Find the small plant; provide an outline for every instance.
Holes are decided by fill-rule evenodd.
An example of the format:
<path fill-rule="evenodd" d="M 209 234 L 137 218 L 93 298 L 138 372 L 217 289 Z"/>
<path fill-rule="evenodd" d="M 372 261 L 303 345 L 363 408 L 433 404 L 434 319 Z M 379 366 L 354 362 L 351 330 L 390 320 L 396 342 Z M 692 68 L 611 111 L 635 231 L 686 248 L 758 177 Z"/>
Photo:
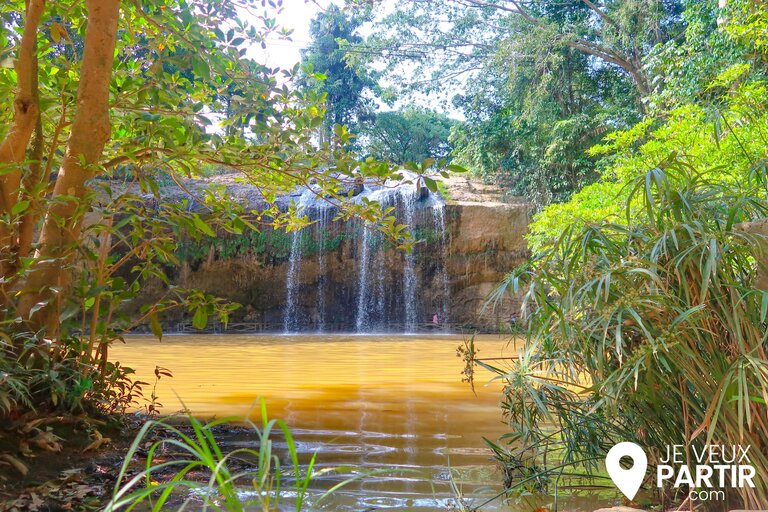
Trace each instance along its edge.
<path fill-rule="evenodd" d="M 84 361 L 81 352 L 83 341 L 75 337 L 62 338 L 60 346 L 56 351 L 50 351 L 45 341 L 29 333 L 9 335 L 0 330 L 0 415 L 18 416 L 20 411 L 29 411 L 41 414 L 52 412 L 76 414 L 83 413 L 96 416 L 122 413 L 130 406 L 137 404 L 142 397 L 142 388 L 146 383 L 131 379 L 134 371 L 130 368 L 108 361 Z"/>
<path fill-rule="evenodd" d="M 261 426 L 247 419 L 225 418 L 203 423 L 192 416 L 187 417 L 192 433 L 161 420 L 150 420 L 145 423 L 128 450 L 118 476 L 113 496 L 105 508 L 105 512 L 135 509 L 158 511 L 167 509 L 177 503 L 180 511 L 192 501 L 202 501 L 203 507 L 234 512 L 257 509 L 267 512 L 278 510 L 283 500 L 288 496 L 293 500 L 297 512 L 306 508 L 310 482 L 317 477 L 331 472 L 350 471 L 349 467 L 325 468 L 315 472 L 315 453 L 310 459 L 306 468 L 302 470 L 295 441 L 288 426 L 281 420 L 268 418 L 265 402 L 260 400 Z M 233 422 L 244 423 L 251 428 L 255 436 L 254 448 L 240 448 L 225 454 L 215 439 L 215 428 Z M 341 487 L 369 475 L 384 473 L 384 470 L 358 473 L 334 486 L 316 499 L 316 504 Z M 273 436 L 283 435 L 287 447 L 290 466 L 286 469 L 274 449 Z M 131 460 L 146 447 L 150 443 L 146 453 L 146 468 L 129 477 Z M 167 459 L 160 454 L 166 447 L 173 447 L 185 455 L 179 458 Z M 150 436 L 154 431 L 166 434 L 159 440 L 151 441 Z M 164 481 L 158 481 L 170 469 L 176 471 Z M 251 490 L 244 487 L 244 482 L 250 482 Z"/>
<path fill-rule="evenodd" d="M 160 408 L 162 408 L 162 403 L 159 402 L 157 392 L 157 388 L 159 381 L 162 377 L 172 378 L 173 376 L 171 370 L 160 366 L 156 366 L 154 371 L 155 379 L 150 396 L 145 405 L 146 414 L 151 417 L 159 415 Z"/>

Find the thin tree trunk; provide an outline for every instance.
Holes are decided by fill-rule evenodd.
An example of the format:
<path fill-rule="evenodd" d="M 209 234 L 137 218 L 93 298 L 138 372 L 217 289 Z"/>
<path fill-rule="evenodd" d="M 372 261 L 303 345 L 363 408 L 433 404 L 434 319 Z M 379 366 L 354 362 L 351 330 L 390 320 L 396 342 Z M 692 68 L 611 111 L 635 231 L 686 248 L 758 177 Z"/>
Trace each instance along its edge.
<path fill-rule="evenodd" d="M 40 200 L 44 194 L 43 185 L 43 176 L 44 136 L 41 115 L 38 115 L 31 143 L 29 171 L 22 179 L 22 189 L 20 193 L 24 194 L 24 199 L 30 200 L 30 205 L 20 220 L 18 231 L 17 251 L 16 258 L 18 268 L 18 260 L 29 256 L 32 248 L 35 226 L 42 214 Z M 39 106 L 39 92 L 38 73 L 39 65 L 37 55 L 35 55 L 34 63 L 33 90 L 33 99 Z"/>
<path fill-rule="evenodd" d="M 17 81 L 17 88 L 14 100 L 14 119 L 5 139 L 0 144 L 0 212 L 12 218 L 11 212 L 18 200 L 23 166 L 28 146 L 39 117 L 39 106 L 34 89 L 36 68 L 37 33 L 44 8 L 44 0 L 28 0 L 19 53 L 14 65 Z M 14 254 L 17 243 L 14 225 L 0 223 L 0 277 L 6 278 L 14 271 Z"/>
<path fill-rule="evenodd" d="M 109 86 L 112 72 L 120 5 L 120 0 L 85 0 L 88 18 L 78 91 L 77 104 L 65 155 L 55 184 L 49 208 L 46 214 L 33 266 L 30 271 L 19 307 L 19 313 L 34 331 L 46 328 L 49 338 L 57 335 L 61 290 L 67 287 L 67 269 L 72 263 L 76 245 L 81 235 L 82 217 L 88 206 L 86 182 L 94 175 L 111 131 L 109 116 Z"/>

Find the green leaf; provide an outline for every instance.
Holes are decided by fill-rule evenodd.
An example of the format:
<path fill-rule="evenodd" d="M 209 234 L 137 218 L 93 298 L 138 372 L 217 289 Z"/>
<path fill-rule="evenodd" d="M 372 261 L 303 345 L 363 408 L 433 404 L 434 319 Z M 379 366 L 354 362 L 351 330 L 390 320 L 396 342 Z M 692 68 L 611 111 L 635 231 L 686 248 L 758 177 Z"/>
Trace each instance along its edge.
<path fill-rule="evenodd" d="M 451 164 L 445 167 L 447 169 L 452 172 L 457 173 L 465 173 L 469 172 L 467 169 L 461 166 L 455 164 Z"/>
<path fill-rule="evenodd" d="M 201 218 L 198 214 L 193 214 L 193 222 L 196 228 L 205 234 L 211 237 L 215 237 L 217 235 L 210 226 L 204 221 Z"/>
<path fill-rule="evenodd" d="M 17 202 L 12 208 L 11 211 L 12 215 L 18 215 L 27 210 L 30 204 L 30 201 L 26 200 L 25 200 Z"/>
<path fill-rule="evenodd" d="M 193 59 L 193 69 L 196 74 L 203 80 L 208 81 L 211 79 L 211 74 L 210 67 L 208 63 L 205 59 L 199 58 Z"/>
<path fill-rule="evenodd" d="M 193 327 L 197 329 L 204 329 L 207 325 L 208 319 L 208 315 L 203 307 L 198 307 L 195 312 L 192 321 Z"/>
<path fill-rule="evenodd" d="M 438 189 L 437 183 L 434 179 L 427 177 L 422 177 L 423 180 L 429 191 L 435 193 Z"/>
<path fill-rule="evenodd" d="M 149 315 L 150 325 L 153 334 L 161 341 L 163 334 L 162 327 L 158 319 L 157 313 L 155 311 Z"/>

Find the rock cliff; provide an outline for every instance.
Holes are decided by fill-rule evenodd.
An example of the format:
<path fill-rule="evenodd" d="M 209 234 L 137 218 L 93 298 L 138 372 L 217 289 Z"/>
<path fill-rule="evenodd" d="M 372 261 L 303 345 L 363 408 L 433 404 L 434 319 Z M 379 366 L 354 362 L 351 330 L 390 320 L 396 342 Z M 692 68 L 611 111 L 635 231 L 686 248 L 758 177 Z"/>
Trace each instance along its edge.
<path fill-rule="evenodd" d="M 445 201 L 435 194 L 425 198 L 397 192 L 378 199 L 395 206 L 400 222 L 411 220 L 414 236 L 420 240 L 411 256 L 393 247 L 375 231 L 356 221 L 334 221 L 332 215 L 309 203 L 306 212 L 316 223 L 296 235 L 277 232 L 255 233 L 208 242 L 206 246 L 183 246 L 180 253 L 184 262 L 175 277 L 176 284 L 186 288 L 195 288 L 240 303 L 243 307 L 232 316 L 233 328 L 248 331 L 355 331 L 366 332 L 441 329 L 460 331 L 490 331 L 507 327 L 519 308 L 518 300 L 510 296 L 494 306 L 487 304 L 487 297 L 507 273 L 525 261 L 527 254 L 525 239 L 531 206 L 518 199 L 504 201 L 500 190 L 454 178 L 441 187 Z M 188 320 L 179 312 L 165 321 L 170 330 L 189 330 Z M 158 288 L 144 292 L 145 301 L 158 295 L 162 290 Z"/>

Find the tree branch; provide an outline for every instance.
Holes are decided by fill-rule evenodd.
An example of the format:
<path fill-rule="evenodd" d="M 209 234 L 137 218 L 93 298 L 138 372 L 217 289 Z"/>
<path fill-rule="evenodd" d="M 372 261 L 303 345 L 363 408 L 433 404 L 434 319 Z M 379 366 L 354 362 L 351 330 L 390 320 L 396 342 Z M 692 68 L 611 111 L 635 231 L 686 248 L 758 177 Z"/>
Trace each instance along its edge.
<path fill-rule="evenodd" d="M 609 16 L 594 3 L 589 0 L 581 0 L 586 5 L 602 19 L 607 23 L 617 28 L 619 27 L 618 23 L 614 19 Z"/>

